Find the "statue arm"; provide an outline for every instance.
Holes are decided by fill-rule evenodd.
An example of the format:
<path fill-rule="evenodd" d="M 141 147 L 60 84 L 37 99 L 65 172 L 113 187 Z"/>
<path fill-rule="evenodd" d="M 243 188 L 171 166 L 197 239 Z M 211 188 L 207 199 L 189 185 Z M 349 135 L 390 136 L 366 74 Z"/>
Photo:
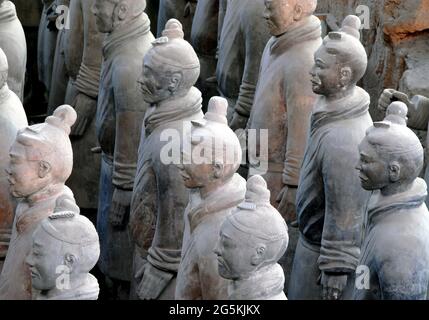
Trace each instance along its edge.
<path fill-rule="evenodd" d="M 326 137 L 325 146 L 322 146 L 322 171 L 325 199 L 325 215 L 321 246 L 321 251 L 318 262 L 319 270 L 329 273 L 338 274 L 354 272 L 358 264 L 360 253 L 360 248 L 363 222 L 370 194 L 362 188 L 355 167 L 358 160 L 357 142 L 350 141 L 347 137 L 340 137 L 340 132 L 334 131 Z"/>
<path fill-rule="evenodd" d="M 80 92 L 94 99 L 98 98 L 99 85 L 102 60 L 102 47 L 104 35 L 98 32 L 96 26 L 95 17 L 91 11 L 91 7 L 95 1 L 89 0 L 85 1 L 79 0 L 81 3 L 81 7 L 83 16 L 84 30 L 84 47 L 82 57 L 82 61 L 76 81 L 76 86 L 79 91 Z"/>
<path fill-rule="evenodd" d="M 217 59 L 219 55 L 219 46 L 222 32 L 224 21 L 225 16 L 227 8 L 227 0 L 219 0 L 219 6 L 218 25 L 218 43 L 216 57 Z"/>
<path fill-rule="evenodd" d="M 130 60 L 130 56 L 121 61 L 116 61 L 115 69 L 113 80 L 116 120 L 116 131 L 114 157 L 113 180 L 113 184 L 116 188 L 129 191 L 133 189 L 136 166 L 138 155 L 138 149 L 144 115 L 147 107 L 142 98 L 141 93 L 137 88 L 137 82 L 140 72 L 140 68 L 136 68 L 134 63 Z"/>
<path fill-rule="evenodd" d="M 68 74 L 74 79 L 78 75 L 80 66 L 82 62 L 83 56 L 84 39 L 84 35 L 83 10 L 80 1 L 76 0 L 71 0 L 70 3 L 69 17 L 70 21 L 69 20 L 70 29 L 66 31 L 65 62 Z"/>
<path fill-rule="evenodd" d="M 130 213 L 130 221 L 129 223 L 131 235 L 134 242 L 141 252 L 140 255 L 144 256 L 152 243 L 154 232 L 154 225 L 156 220 L 157 206 L 157 185 L 156 178 L 153 167 L 150 160 L 144 162 L 142 166 L 140 166 L 136 176 L 136 182 L 134 187 Z"/>
<path fill-rule="evenodd" d="M 375 258 L 379 259 L 377 274 L 380 285 L 382 299 L 387 300 L 425 300 L 427 295 L 427 286 L 429 277 L 425 260 L 421 253 L 426 251 L 420 246 L 409 239 L 390 239 L 390 243 L 380 244 L 378 252 L 379 256 Z M 418 254 L 411 254 L 415 252 Z"/>
<path fill-rule="evenodd" d="M 306 82 L 307 77 L 310 84 L 309 74 L 299 70 L 291 71 L 286 69 L 285 83 L 283 92 L 287 117 L 286 124 L 287 131 L 286 144 L 286 150 L 283 175 L 283 184 L 290 186 L 297 187 L 298 185 L 300 170 L 304 156 L 310 122 L 310 117 L 317 97 L 312 92 L 310 86 L 305 87 L 301 85 Z M 288 78 L 288 73 L 295 76 Z M 297 77 L 301 81 L 296 81 Z"/>
<path fill-rule="evenodd" d="M 254 98 L 259 75 L 261 60 L 268 38 L 268 33 L 265 21 L 262 16 L 262 10 L 260 14 L 256 14 L 257 10 L 252 10 L 256 13 L 251 14 L 247 17 L 242 18 L 244 27 L 242 31 L 245 38 L 245 62 L 243 75 L 240 88 L 239 96 L 234 111 L 243 117 L 249 118 Z"/>
<path fill-rule="evenodd" d="M 409 109 L 408 117 L 409 115 L 408 126 L 411 128 L 418 130 L 427 130 L 429 121 L 429 98 L 419 95 L 417 95 L 412 98 L 411 102 L 412 103 L 408 105 Z"/>

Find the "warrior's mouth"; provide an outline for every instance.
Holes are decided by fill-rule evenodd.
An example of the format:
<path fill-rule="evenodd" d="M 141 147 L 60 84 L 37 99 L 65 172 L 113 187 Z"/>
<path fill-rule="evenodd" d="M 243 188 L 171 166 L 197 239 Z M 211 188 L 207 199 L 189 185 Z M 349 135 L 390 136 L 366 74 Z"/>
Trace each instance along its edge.
<path fill-rule="evenodd" d="M 321 82 L 320 81 L 316 79 L 312 79 L 311 82 L 313 86 L 320 86 L 321 84 Z"/>
<path fill-rule="evenodd" d="M 360 180 L 364 182 L 368 182 L 369 180 L 369 178 L 362 174 L 359 175 Z"/>
<path fill-rule="evenodd" d="M 182 175 L 183 180 L 187 181 L 191 179 L 187 174 L 181 171 L 180 172 L 181 177 Z"/>

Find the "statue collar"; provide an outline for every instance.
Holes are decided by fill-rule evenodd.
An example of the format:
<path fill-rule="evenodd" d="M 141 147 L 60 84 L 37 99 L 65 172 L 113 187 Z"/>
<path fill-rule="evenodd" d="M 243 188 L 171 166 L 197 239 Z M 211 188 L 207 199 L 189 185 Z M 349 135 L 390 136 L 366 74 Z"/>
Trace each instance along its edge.
<path fill-rule="evenodd" d="M 147 110 L 144 122 L 146 135 L 150 135 L 156 128 L 167 123 L 182 120 L 202 113 L 202 98 L 201 93 L 197 88 L 193 87 L 187 92 L 187 94 L 181 97 L 174 97 L 155 105 L 151 105 Z"/>
<path fill-rule="evenodd" d="M 215 214 L 220 211 L 235 207 L 243 201 L 245 197 L 246 187 L 246 181 L 239 174 L 234 174 L 234 176 L 223 186 L 204 199 L 199 198 L 201 202 L 195 207 L 190 210 L 188 217 L 190 224 L 190 229 L 192 234 L 195 229 L 208 215 Z M 199 192 L 197 189 L 193 192 Z"/>
<path fill-rule="evenodd" d="M 312 115 L 311 126 L 311 131 L 312 133 L 319 128 L 330 123 L 338 121 L 357 118 L 367 113 L 369 109 L 370 99 L 369 94 L 361 88 L 356 86 L 356 87 L 352 94 L 327 105 L 325 97 L 320 96 L 315 105 L 315 110 Z"/>
<path fill-rule="evenodd" d="M 290 48 L 300 43 L 308 41 L 313 41 L 321 38 L 322 31 L 321 30 L 321 22 L 316 16 L 312 15 L 303 20 L 302 23 L 280 36 L 275 36 L 271 38 L 268 45 L 270 49 L 270 54 L 276 54 L 280 55 Z"/>
<path fill-rule="evenodd" d="M 8 22 L 16 20 L 17 18 L 15 5 L 10 1 L 5 1 L 0 8 L 0 23 Z"/>
<path fill-rule="evenodd" d="M 119 48 L 126 47 L 127 43 L 150 32 L 150 21 L 148 17 L 144 12 L 141 15 L 128 22 L 107 35 L 104 41 L 103 46 L 103 54 L 106 60 Z"/>
<path fill-rule="evenodd" d="M 387 196 L 383 196 L 379 190 L 375 191 L 372 196 L 368 208 L 368 225 L 370 228 L 383 218 L 386 215 L 395 213 L 401 210 L 406 210 L 418 208 L 424 203 L 428 193 L 426 183 L 422 178 L 417 178 L 410 189 L 404 192 L 397 194 Z"/>
<path fill-rule="evenodd" d="M 278 300 L 286 298 L 283 292 L 285 278 L 283 268 L 278 263 L 271 265 L 269 265 L 257 271 L 247 279 L 240 280 L 231 282 L 228 289 L 229 296 L 229 300 Z"/>

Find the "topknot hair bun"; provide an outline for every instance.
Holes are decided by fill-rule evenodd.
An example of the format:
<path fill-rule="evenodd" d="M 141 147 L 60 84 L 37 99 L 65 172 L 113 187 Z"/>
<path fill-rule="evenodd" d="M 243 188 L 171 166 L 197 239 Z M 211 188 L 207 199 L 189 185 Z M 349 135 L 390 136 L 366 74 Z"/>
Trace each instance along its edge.
<path fill-rule="evenodd" d="M 166 24 L 165 29 L 162 33 L 162 36 L 167 37 L 171 40 L 174 39 L 184 39 L 184 35 L 183 28 L 182 24 L 176 19 L 170 19 Z"/>
<path fill-rule="evenodd" d="M 77 119 L 77 114 L 75 110 L 69 105 L 62 105 L 55 110 L 52 116 L 48 117 L 45 122 L 58 128 L 64 130 L 64 132 L 68 135 L 69 135 L 71 131 L 71 127 L 73 126 Z"/>
<path fill-rule="evenodd" d="M 246 198 L 246 202 L 249 202 L 257 204 L 270 204 L 270 192 L 267 187 L 267 184 L 261 175 L 256 175 L 249 178 L 247 182 L 247 190 L 245 198 Z"/>
<path fill-rule="evenodd" d="M 360 29 L 362 24 L 360 18 L 354 15 L 349 15 L 344 19 L 341 27 L 341 31 L 346 33 L 360 40 Z"/>

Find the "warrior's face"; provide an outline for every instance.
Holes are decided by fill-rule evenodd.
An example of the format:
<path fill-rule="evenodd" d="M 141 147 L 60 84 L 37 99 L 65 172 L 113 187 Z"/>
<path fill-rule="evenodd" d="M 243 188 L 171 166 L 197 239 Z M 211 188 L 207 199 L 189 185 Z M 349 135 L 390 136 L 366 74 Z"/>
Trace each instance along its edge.
<path fill-rule="evenodd" d="M 114 30 L 114 26 L 115 16 L 117 9 L 117 4 L 110 0 L 95 0 L 95 1 L 92 7 L 92 11 L 96 18 L 96 23 L 98 31 L 102 33 L 110 33 Z"/>
<path fill-rule="evenodd" d="M 359 176 L 361 184 L 364 189 L 369 191 L 382 189 L 391 183 L 389 174 L 390 170 L 388 160 L 383 158 L 377 151 L 374 146 L 370 144 L 366 137 L 359 146 L 360 159 L 358 164 L 356 168 L 359 172 Z"/>
<path fill-rule="evenodd" d="M 222 181 L 224 174 L 224 168 L 223 164 L 215 160 L 215 151 L 216 153 L 215 139 L 210 133 L 203 129 L 198 129 L 193 131 L 191 140 L 194 141 L 187 145 L 189 148 L 183 147 L 181 151 L 182 159 L 181 164 L 177 166 L 186 187 L 191 189 L 200 188 L 209 188 L 218 181 Z"/>
<path fill-rule="evenodd" d="M 327 96 L 331 96 L 337 94 L 345 85 L 341 82 L 341 66 L 337 62 L 336 56 L 328 53 L 326 47 L 322 45 L 316 53 L 314 59 L 315 63 L 310 73 L 312 77 L 311 81 L 312 83 L 313 92 L 317 94 Z"/>
<path fill-rule="evenodd" d="M 144 62 L 142 75 L 138 81 L 143 94 L 143 98 L 147 103 L 156 104 L 172 97 L 176 92 L 181 84 L 182 76 L 178 73 L 167 70 L 168 68 L 157 63 L 153 57 L 154 53 L 150 52 L 144 57 Z"/>
<path fill-rule="evenodd" d="M 284 34 L 295 21 L 296 12 L 297 6 L 297 0 L 265 0 L 265 4 L 264 17 L 270 30 L 271 35 L 278 36 Z"/>
<path fill-rule="evenodd" d="M 215 179 L 213 175 L 214 173 L 214 169 L 212 164 L 193 164 L 188 163 L 182 164 L 177 166 L 182 177 L 185 186 L 190 189 L 203 188 L 209 186 Z"/>
<path fill-rule="evenodd" d="M 32 282 L 32 286 L 36 289 L 42 291 L 56 288 L 57 281 L 63 272 L 70 273 L 65 268 L 65 257 L 62 251 L 62 242 L 54 238 L 41 228 L 39 226 L 33 235 L 33 245 L 30 253 L 25 260 L 30 270 Z"/>
<path fill-rule="evenodd" d="M 263 261 L 263 255 L 264 253 L 259 250 L 264 246 L 259 246 L 252 241 L 250 236 L 247 236 L 240 232 L 227 221 L 226 220 L 221 229 L 219 240 L 213 252 L 217 255 L 218 265 L 218 271 L 219 275 L 226 279 L 233 280 L 239 280 L 247 277 L 258 268 Z"/>
<path fill-rule="evenodd" d="M 27 157 L 25 147 L 21 144 L 15 142 L 12 146 L 10 152 L 10 160 L 8 169 L 6 169 L 10 186 L 10 191 L 13 196 L 19 198 L 26 198 L 42 190 L 51 183 L 51 168 L 50 164 L 44 161 L 28 160 Z"/>

